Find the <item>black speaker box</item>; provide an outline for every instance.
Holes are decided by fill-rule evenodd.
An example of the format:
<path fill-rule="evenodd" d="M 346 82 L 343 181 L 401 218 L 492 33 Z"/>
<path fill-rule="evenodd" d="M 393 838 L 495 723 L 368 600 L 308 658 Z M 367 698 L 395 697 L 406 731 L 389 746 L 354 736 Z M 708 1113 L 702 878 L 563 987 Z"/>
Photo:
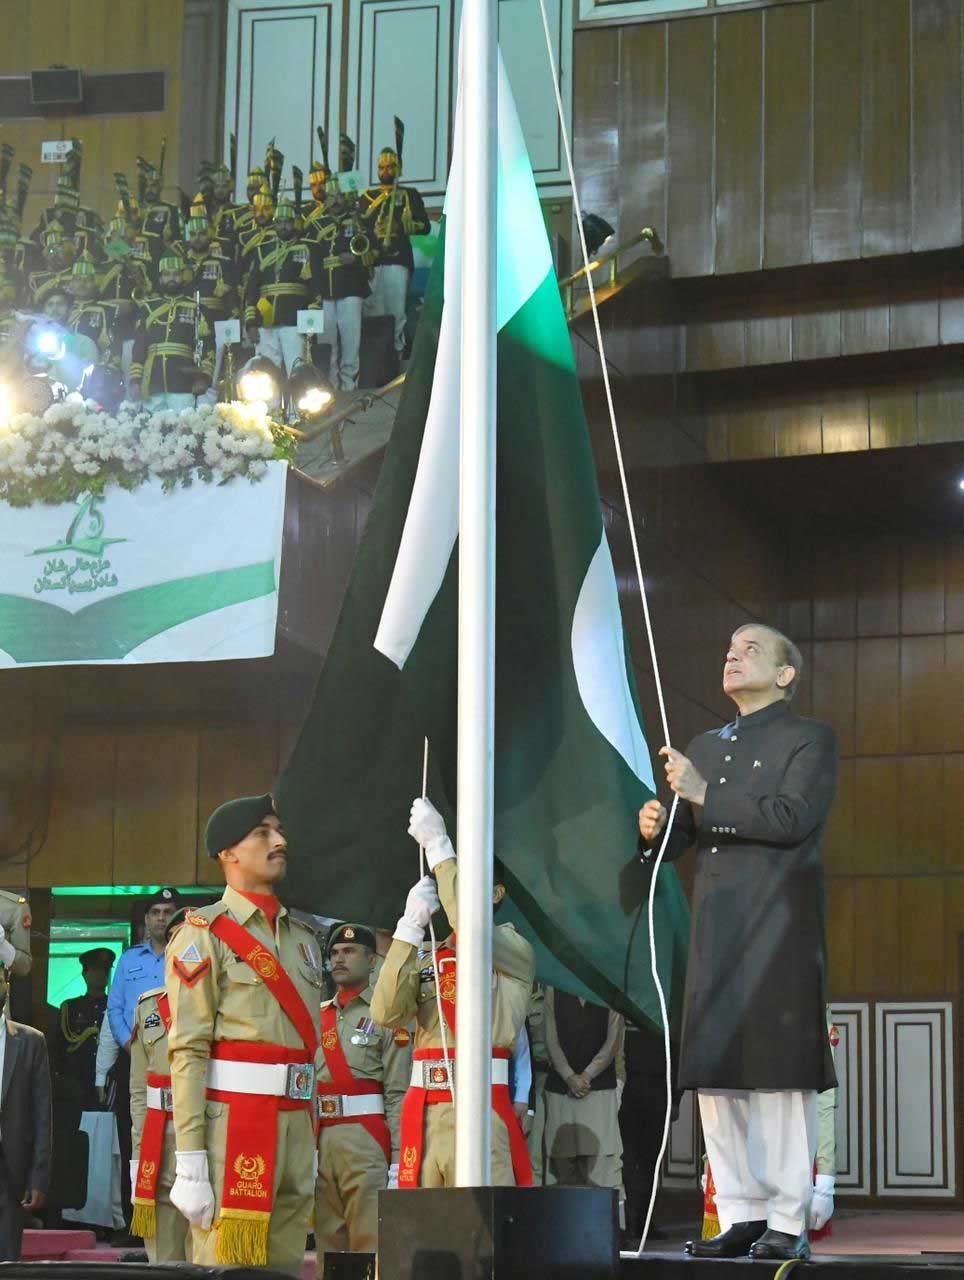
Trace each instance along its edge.
<path fill-rule="evenodd" d="M 330 1251 L 325 1251 L 322 1280 L 376 1280 L 376 1255 L 367 1253 Z"/>
<path fill-rule="evenodd" d="M 394 345 L 394 318 L 390 316 L 364 316 L 362 322 L 361 330 L 358 386 L 365 389 L 383 387 L 398 374 L 398 363 Z"/>
<path fill-rule="evenodd" d="M 473 1189 L 421 1189 L 379 1192 L 379 1274 L 382 1280 L 614 1280 L 618 1264 L 617 1196 L 613 1190 L 593 1188 L 525 1188 L 493 1187 Z"/>

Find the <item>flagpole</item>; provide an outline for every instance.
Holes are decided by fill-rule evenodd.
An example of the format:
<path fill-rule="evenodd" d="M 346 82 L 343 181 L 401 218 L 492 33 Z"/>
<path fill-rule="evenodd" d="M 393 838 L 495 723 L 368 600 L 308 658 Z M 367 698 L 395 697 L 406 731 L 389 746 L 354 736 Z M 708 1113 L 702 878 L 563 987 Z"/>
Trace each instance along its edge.
<path fill-rule="evenodd" d="M 461 305 L 460 461 L 457 824 L 458 878 L 456 1045 L 456 1184 L 461 1187 L 483 1186 L 491 1183 L 492 857 L 494 769 L 496 360 L 496 233 L 497 51 L 497 0 L 464 0 L 461 41 L 462 151 L 464 166 L 462 229 L 465 269 Z"/>

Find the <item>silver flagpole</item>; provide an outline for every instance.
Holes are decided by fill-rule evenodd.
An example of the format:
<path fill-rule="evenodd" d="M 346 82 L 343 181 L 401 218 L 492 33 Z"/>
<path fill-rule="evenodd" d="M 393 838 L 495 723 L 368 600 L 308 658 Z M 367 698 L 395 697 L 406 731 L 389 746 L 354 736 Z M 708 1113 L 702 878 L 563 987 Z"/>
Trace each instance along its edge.
<path fill-rule="evenodd" d="M 496 293 L 497 0 L 464 0 L 461 43 L 462 85 L 462 153 L 464 158 L 462 337 L 461 343 L 460 460 L 457 835 L 458 872 L 456 1074 L 456 1184 L 461 1187 L 485 1186 L 491 1182 L 491 1042 L 493 767 L 495 640 Z"/>

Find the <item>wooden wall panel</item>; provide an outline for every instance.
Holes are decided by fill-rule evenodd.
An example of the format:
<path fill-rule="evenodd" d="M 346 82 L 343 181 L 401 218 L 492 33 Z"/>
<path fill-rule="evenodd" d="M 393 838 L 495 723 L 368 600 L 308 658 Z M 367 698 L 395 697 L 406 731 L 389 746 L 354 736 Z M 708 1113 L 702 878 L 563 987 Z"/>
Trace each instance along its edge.
<path fill-rule="evenodd" d="M 0 75 L 25 75 L 30 69 L 59 64 L 78 66 L 85 72 L 165 70 L 165 110 L 161 113 L 132 116 L 59 116 L 4 122 L 3 135 L 17 147 L 17 162 L 24 160 L 33 167 L 34 175 L 25 216 L 25 225 L 31 229 L 43 208 L 51 204 L 60 166 L 40 164 L 40 143 L 48 139 L 77 136 L 85 143 L 81 187 L 82 202 L 105 215 L 112 213 L 117 198 L 112 175 L 115 170 L 126 171 L 134 185 L 136 154 L 157 160 L 162 137 L 169 139 L 165 168 L 169 184 L 177 181 L 179 157 L 181 64 L 184 0 L 158 5 L 149 0 L 59 0 L 54 4 L 36 4 L 21 0 L 4 0 L 0 5 Z"/>
<path fill-rule="evenodd" d="M 168 728 L 162 726 L 118 732 L 115 784 L 113 884 L 161 883 L 187 884 L 194 883 L 198 837 L 198 732 L 194 727 Z"/>
<path fill-rule="evenodd" d="M 809 682 L 812 690 L 812 715 L 819 719 L 836 722 L 838 728 L 838 750 L 843 757 L 854 755 L 856 647 L 855 640 L 836 641 L 820 641 L 814 643 Z"/>
<path fill-rule="evenodd" d="M 855 874 L 866 876 L 897 874 L 900 854 L 898 790 L 899 768 L 897 758 L 860 757 L 856 760 L 854 806 L 855 811 L 853 869 Z"/>
<path fill-rule="evenodd" d="M 925 999 L 947 999 L 959 986 L 959 949 L 964 931 L 964 688 L 964 545 L 958 537 L 925 528 L 907 533 L 869 531 L 846 537 L 808 537 L 788 559 L 784 597 L 792 603 L 792 616 L 804 630 L 808 613 L 815 620 L 810 673 L 814 715 L 834 725 L 841 751 L 837 798 L 827 829 L 825 852 L 832 993 L 844 998 L 875 999 L 896 995 Z"/>
<path fill-rule="evenodd" d="M 811 260 L 812 115 L 812 77 L 811 70 L 812 10 L 810 6 L 778 7 L 761 12 L 765 47 L 765 98 L 762 112 L 766 122 L 764 160 L 766 179 L 764 197 L 764 267 L 777 268 Z"/>
<path fill-rule="evenodd" d="M 861 149 L 862 165 L 862 255 L 873 256 L 906 252 L 910 247 L 911 214 L 910 181 L 910 63 L 908 55 L 908 35 L 910 28 L 910 0 L 871 1 L 862 5 Z"/>
<path fill-rule="evenodd" d="M 668 195 L 666 243 L 673 262 L 682 264 L 683 274 L 702 275 L 712 272 L 715 255 L 713 207 L 714 197 L 713 169 L 715 92 L 715 24 L 698 18 L 671 23 L 668 28 L 668 84 L 667 89 L 668 137 L 667 141 Z"/>
<path fill-rule="evenodd" d="M 763 31 L 760 14 L 752 12 L 737 15 L 718 26 L 716 58 L 716 200 L 715 211 L 717 272 L 742 272 L 758 270 L 762 264 L 761 226 L 762 222 L 763 141 L 760 102 L 763 89 Z"/>
<path fill-rule="evenodd" d="M 899 748 L 900 708 L 898 695 L 900 671 L 900 650 L 898 638 L 863 639 L 858 643 L 857 658 L 856 722 L 855 734 L 856 750 L 861 755 L 874 755 L 897 752 Z"/>
<path fill-rule="evenodd" d="M 664 233 L 675 278 L 747 271 L 761 258 L 767 268 L 958 247 L 964 235 L 964 190 L 962 186 L 962 0 L 815 0 L 805 3 L 623 26 L 619 82 L 607 101 L 573 97 L 577 138 L 586 112 L 607 116 L 611 136 L 618 134 L 619 166 L 629 188 L 638 172 L 647 191 L 659 192 L 668 179 L 670 198 Z M 668 79 L 633 73 L 638 31 L 649 50 L 668 42 Z M 601 29 L 587 26 L 574 34 L 574 68 L 596 48 Z M 669 133 L 663 173 L 643 172 L 636 162 L 643 152 L 651 165 L 660 152 L 649 144 Z M 620 233 L 624 238 L 639 226 L 636 195 L 622 202 Z M 580 180 L 590 188 L 609 157 L 603 152 L 580 168 Z"/>
<path fill-rule="evenodd" d="M 944 637 L 939 635 L 906 637 L 901 640 L 900 725 L 900 746 L 903 753 L 926 753 L 941 752 L 944 740 L 944 718 L 948 710 L 943 679 L 944 657 Z M 950 714 L 956 714 L 956 707 Z"/>
<path fill-rule="evenodd" d="M 898 976 L 898 957 L 895 942 L 900 933 L 899 882 L 894 878 L 868 877 L 856 879 L 855 886 L 854 936 L 854 985 L 857 992 L 877 992 L 892 991 Z"/>
<path fill-rule="evenodd" d="M 28 884 L 39 886 L 93 884 L 110 884 L 113 866 L 113 823 L 116 734 L 109 729 L 77 727 L 65 729 L 61 736 L 50 801 L 50 811 L 46 839 L 30 866 Z"/>
<path fill-rule="evenodd" d="M 898 783 L 899 830 L 899 867 L 902 874 L 912 876 L 934 876 L 941 872 L 944 864 L 945 784 L 944 762 L 940 755 L 904 756 L 899 760 Z"/>
<path fill-rule="evenodd" d="M 197 833 L 197 883 L 202 884 L 218 884 L 223 881 L 218 868 L 208 856 L 203 844 L 204 825 L 208 816 L 220 803 L 239 795 L 261 794 L 271 789 L 279 763 L 279 735 L 277 725 L 248 724 L 203 727 L 200 734 L 197 797 L 199 819 Z"/>
<path fill-rule="evenodd" d="M 827 941 L 829 968 L 829 985 L 831 991 L 853 991 L 856 987 L 856 942 L 855 913 L 856 895 L 854 880 L 837 877 L 829 880 L 827 887 Z"/>
<path fill-rule="evenodd" d="M 619 161 L 624 171 L 633 175 L 633 180 L 619 184 L 619 222 L 624 234 L 647 225 L 667 229 L 666 136 L 667 132 L 666 95 L 668 36 L 666 27 L 661 24 L 646 24 L 635 28 L 620 31 L 617 73 L 621 87 L 617 96 L 619 117 L 618 141 Z M 579 91 L 577 82 L 575 96 L 578 102 Z M 580 58 L 575 67 L 579 74 Z M 577 133 L 576 146 L 581 146 Z"/>
<path fill-rule="evenodd" d="M 573 134 L 573 160 L 576 171 L 586 176 L 580 186 L 580 194 L 584 210 L 598 214 L 615 226 L 618 218 L 621 181 L 617 140 L 613 127 L 614 89 L 619 73 L 619 31 L 609 28 L 586 33 L 588 38 L 580 44 L 580 55 L 574 63 L 574 97 L 579 106 Z"/>
<path fill-rule="evenodd" d="M 961 163 L 962 101 L 960 86 L 962 55 L 961 7 L 957 0 L 916 0 L 911 9 L 913 66 L 927 69 L 927 73 L 913 76 L 912 116 L 913 124 L 912 241 L 914 250 L 933 249 L 964 238 L 962 222 L 962 167 Z"/>
<path fill-rule="evenodd" d="M 860 53 L 860 9 L 857 4 L 815 4 L 813 11 L 813 75 L 817 89 L 813 100 L 814 140 L 812 254 L 815 262 L 858 258 L 861 242 L 860 121 L 861 78 Z"/>

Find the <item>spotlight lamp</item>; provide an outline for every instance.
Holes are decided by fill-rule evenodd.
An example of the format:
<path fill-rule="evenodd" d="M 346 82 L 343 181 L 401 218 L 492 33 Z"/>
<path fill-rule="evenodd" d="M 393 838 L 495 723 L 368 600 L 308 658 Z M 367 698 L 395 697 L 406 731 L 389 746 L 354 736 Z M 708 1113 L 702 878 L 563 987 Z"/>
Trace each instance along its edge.
<path fill-rule="evenodd" d="M 301 361 L 293 369 L 289 379 L 289 390 L 291 406 L 296 413 L 303 418 L 315 418 L 322 414 L 331 404 L 334 398 L 330 384 L 323 378 L 312 364 Z"/>
<path fill-rule="evenodd" d="M 280 384 L 278 368 L 267 357 L 255 357 L 238 379 L 238 393 L 242 401 L 249 403 L 262 403 L 266 404 L 279 397 Z"/>

